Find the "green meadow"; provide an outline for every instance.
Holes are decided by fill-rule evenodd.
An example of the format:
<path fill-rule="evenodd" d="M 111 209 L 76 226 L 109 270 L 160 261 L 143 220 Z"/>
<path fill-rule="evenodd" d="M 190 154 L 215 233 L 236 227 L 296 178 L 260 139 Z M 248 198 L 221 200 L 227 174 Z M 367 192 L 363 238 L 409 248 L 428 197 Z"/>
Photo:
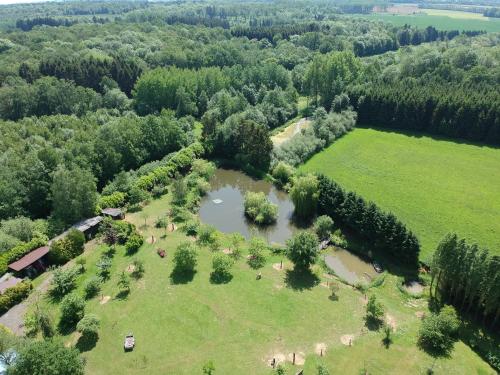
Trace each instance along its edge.
<path fill-rule="evenodd" d="M 157 241 L 153 244 L 145 243 L 134 256 L 127 256 L 123 247 L 117 246 L 110 279 L 105 282 L 99 295 L 87 302 L 86 313 L 94 313 L 102 320 L 96 345 L 81 345 L 77 332 L 66 332 L 56 337 L 67 345 L 76 345 L 86 360 L 86 373 L 94 375 L 118 374 L 183 375 L 201 374 L 205 363 L 213 361 L 217 374 L 240 374 L 275 375 L 268 363 L 273 357 L 283 361 L 289 375 L 303 368 L 307 374 L 314 374 L 319 363 L 327 366 L 331 374 L 356 374 L 364 368 L 371 374 L 400 374 L 403 367 L 408 374 L 419 374 L 431 367 L 440 373 L 494 375 L 493 370 L 462 341 L 458 341 L 451 356 L 434 359 L 416 346 L 421 313 L 429 314 L 426 298 L 415 299 L 401 292 L 398 288 L 399 277 L 387 275 L 383 284 L 368 290 L 367 295 L 374 294 L 385 305 L 387 322 L 393 327 L 392 343 L 387 347 L 382 344 L 383 330 L 369 330 L 364 324 L 365 304 L 364 294 L 339 282 L 338 300 L 331 300 L 327 283 L 336 279 L 324 273 L 319 264 L 314 267 L 315 277 L 299 278 L 291 270 L 291 265 L 285 259 L 282 270 L 277 266 L 284 256 L 268 253 L 265 266 L 256 272 L 246 264 L 246 250 L 232 269 L 233 278 L 227 284 L 214 284 L 210 282 L 212 251 L 200 247 L 197 271 L 192 279 L 171 280 L 173 251 L 180 242 L 193 240 L 179 230 L 164 235 L 164 231 L 153 227 L 158 215 L 164 215 L 170 204 L 167 197 L 154 201 L 141 212 L 127 215 L 126 220 L 135 223 L 146 239 L 154 235 Z M 146 272 L 140 280 L 132 280 L 130 293 L 124 297 L 120 295 L 117 283 L 119 276 L 134 259 L 143 260 Z M 76 293 L 83 293 L 82 286 L 85 280 L 95 274 L 97 260 L 106 247 L 92 240 L 82 256 L 86 261 L 86 270 L 79 278 Z M 59 317 L 59 303 L 43 295 L 37 300 L 56 322 Z M 132 352 L 123 352 L 123 337 L 130 332 L 136 337 L 136 346 Z M 159 247 L 167 251 L 166 258 L 160 258 L 156 251 Z M 296 353 L 296 365 L 291 364 L 293 353 Z M 255 278 L 259 271 L 262 279 Z"/>
<path fill-rule="evenodd" d="M 461 143 L 424 136 L 376 130 L 368 128 L 358 128 L 337 141 L 328 148 L 311 158 L 300 170 L 311 172 L 319 172 L 331 177 L 345 188 L 356 192 L 368 200 L 373 201 L 385 210 L 391 211 L 417 235 L 422 245 L 421 259 L 428 260 L 440 240 L 447 232 L 454 231 L 459 235 L 490 249 L 491 253 L 500 254 L 500 159 L 500 149 L 484 146 Z"/>
<path fill-rule="evenodd" d="M 422 28 L 429 26 L 433 26 L 439 30 L 457 30 L 461 31 L 474 30 L 482 30 L 488 32 L 500 32 L 500 19 L 490 18 L 484 17 L 480 18 L 474 17 L 464 18 L 460 18 L 453 14 L 439 13 L 434 10 L 430 10 L 431 14 L 420 14 L 408 15 L 377 13 L 362 16 L 362 17 L 374 20 L 378 20 L 391 23 L 396 26 L 403 26 L 406 24 Z"/>

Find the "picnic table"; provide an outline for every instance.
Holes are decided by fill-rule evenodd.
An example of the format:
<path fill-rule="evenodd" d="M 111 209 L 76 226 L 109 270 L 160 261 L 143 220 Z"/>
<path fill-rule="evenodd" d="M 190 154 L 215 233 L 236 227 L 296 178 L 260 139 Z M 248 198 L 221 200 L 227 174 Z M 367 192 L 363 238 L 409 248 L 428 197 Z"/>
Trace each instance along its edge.
<path fill-rule="evenodd" d="M 124 343 L 124 348 L 126 351 L 131 350 L 135 347 L 135 339 L 132 333 L 128 335 L 126 335 Z"/>

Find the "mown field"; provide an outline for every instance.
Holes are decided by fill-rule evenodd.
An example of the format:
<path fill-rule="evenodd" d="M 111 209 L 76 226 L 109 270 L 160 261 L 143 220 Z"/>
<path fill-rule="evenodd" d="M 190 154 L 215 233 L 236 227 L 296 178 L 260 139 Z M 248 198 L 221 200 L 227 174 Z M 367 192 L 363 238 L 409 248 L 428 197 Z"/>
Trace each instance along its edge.
<path fill-rule="evenodd" d="M 353 190 L 368 200 L 372 200 L 384 209 L 393 212 L 416 233 L 422 244 L 421 259 L 428 260 L 440 239 L 448 232 L 455 231 L 460 235 L 489 248 L 494 254 L 500 254 L 500 163 L 500 149 L 466 144 L 420 136 L 370 129 L 358 128 L 309 160 L 301 169 L 305 171 L 320 172 L 329 176 L 349 190 Z"/>
<path fill-rule="evenodd" d="M 447 11 L 429 10 L 430 13 L 424 14 L 407 15 L 391 14 L 377 13 L 361 16 L 363 17 L 375 20 L 380 20 L 386 22 L 390 22 L 396 26 L 403 26 L 406 24 L 422 28 L 429 26 L 433 26 L 440 30 L 457 30 L 461 31 L 470 30 L 483 30 L 487 32 L 500 32 L 500 19 L 473 16 L 465 17 L 469 14 L 465 12 L 454 12 L 451 14 Z M 464 13 L 464 17 L 458 17 L 455 13 Z"/>
<path fill-rule="evenodd" d="M 86 373 L 94 375 L 107 374 L 190 374 L 201 374 L 203 365 L 210 360 L 215 364 L 216 374 L 242 374 L 269 375 L 273 373 L 267 363 L 272 357 L 288 357 L 295 351 L 298 360 L 305 360 L 304 366 L 293 366 L 286 361 L 289 375 L 304 367 L 306 374 L 314 374 L 318 363 L 324 363 L 332 374 L 356 374 L 364 367 L 372 374 L 401 374 L 401 368 L 408 374 L 420 374 L 433 365 L 436 373 L 469 374 L 494 374 L 493 370 L 462 342 L 457 343 L 451 357 L 434 359 L 416 347 L 417 332 L 420 324 L 417 312 L 428 312 L 426 300 L 406 297 L 396 287 L 397 278 L 389 274 L 381 287 L 370 289 L 386 306 L 388 317 L 395 328 L 392 345 L 387 348 L 382 345 L 383 332 L 369 331 L 364 325 L 364 299 L 363 294 L 341 283 L 338 301 L 329 300 L 329 291 L 324 284 L 329 278 L 316 266 L 318 280 L 314 282 L 293 278 L 287 270 L 275 270 L 272 265 L 279 262 L 283 257 L 268 254 L 267 262 L 262 270 L 262 280 L 256 280 L 257 271 L 250 269 L 243 257 L 233 267 L 233 279 L 227 284 L 213 284 L 209 281 L 212 253 L 207 249 L 200 249 L 197 272 L 192 279 L 174 283 L 170 278 L 173 251 L 180 242 L 190 240 L 179 230 L 162 237 L 163 231 L 153 227 L 154 220 L 168 209 L 168 196 L 150 203 L 143 211 L 148 216 L 144 227 L 144 213 L 129 214 L 126 219 L 135 223 L 146 237 L 155 236 L 159 241 L 154 244 L 145 244 L 134 257 L 126 256 L 123 248 L 118 247 L 114 257 L 111 278 L 104 284 L 102 293 L 87 303 L 86 312 L 94 313 L 102 320 L 96 347 L 81 348 L 87 361 Z M 146 273 L 142 279 L 132 282 L 130 294 L 125 298 L 118 298 L 117 276 L 131 263 L 133 258 L 143 259 Z M 87 260 L 86 271 L 79 279 L 78 293 L 82 293 L 82 282 L 96 272 L 95 264 L 104 248 L 95 242 L 90 244 L 82 256 Z M 136 336 L 136 348 L 127 354 L 123 350 L 123 337 L 130 332 Z M 44 308 L 57 320 L 59 307 L 57 303 L 41 298 Z M 69 346 L 78 342 L 77 333 L 68 333 L 60 338 Z M 340 341 L 343 335 L 352 335 L 352 346 L 345 345 Z M 155 252 L 159 246 L 167 251 L 167 258 L 161 259 Z M 100 304 L 101 295 L 112 297 L 106 304 Z M 326 349 L 323 358 L 318 353 L 318 348 Z M 285 269 L 291 266 L 285 261 Z"/>

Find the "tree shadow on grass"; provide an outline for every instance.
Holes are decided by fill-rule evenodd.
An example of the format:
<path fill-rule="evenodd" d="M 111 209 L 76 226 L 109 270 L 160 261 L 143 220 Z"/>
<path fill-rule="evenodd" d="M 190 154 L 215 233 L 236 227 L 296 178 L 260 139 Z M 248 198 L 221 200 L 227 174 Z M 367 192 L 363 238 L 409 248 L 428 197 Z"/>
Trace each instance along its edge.
<path fill-rule="evenodd" d="M 70 323 L 60 320 L 57 326 L 57 331 L 63 336 L 69 335 L 70 334 L 75 331 L 76 327 L 76 323 Z"/>
<path fill-rule="evenodd" d="M 210 282 L 213 284 L 226 284 L 230 282 L 232 280 L 233 276 L 232 274 L 228 273 L 220 273 L 212 272 L 210 275 Z"/>
<path fill-rule="evenodd" d="M 308 269 L 304 270 L 295 268 L 292 270 L 287 270 L 285 277 L 285 283 L 289 288 L 300 291 L 306 290 L 310 289 L 319 284 L 320 280 L 317 275 L 312 272 Z"/>
<path fill-rule="evenodd" d="M 175 269 L 170 273 L 170 278 L 171 284 L 177 285 L 180 284 L 186 284 L 192 281 L 196 272 L 197 271 L 181 271 L 177 269 Z"/>
<path fill-rule="evenodd" d="M 371 331 L 378 331 L 383 325 L 383 321 L 379 319 L 369 318 L 365 318 L 365 326 Z"/>
<path fill-rule="evenodd" d="M 114 297 L 119 300 L 123 300 L 127 299 L 130 294 L 130 290 L 129 289 L 126 289 L 122 290 Z"/>
<path fill-rule="evenodd" d="M 93 349 L 96 345 L 98 340 L 98 335 L 96 334 L 92 335 L 86 334 L 88 335 L 82 335 L 78 340 L 75 346 L 80 352 L 81 353 L 89 351 Z"/>
<path fill-rule="evenodd" d="M 334 294 L 336 295 L 331 295 L 328 297 L 330 301 L 334 301 L 335 302 L 339 300 L 339 299 L 338 295 Z"/>

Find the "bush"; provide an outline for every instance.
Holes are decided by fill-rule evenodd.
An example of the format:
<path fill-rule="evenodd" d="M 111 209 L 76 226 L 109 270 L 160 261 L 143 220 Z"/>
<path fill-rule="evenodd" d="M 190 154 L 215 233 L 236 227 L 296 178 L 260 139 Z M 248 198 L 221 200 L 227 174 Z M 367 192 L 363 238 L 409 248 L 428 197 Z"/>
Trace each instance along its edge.
<path fill-rule="evenodd" d="M 85 238 L 83 233 L 75 229 L 70 229 L 66 236 L 60 239 L 53 242 L 50 247 L 49 256 L 52 262 L 58 264 L 63 264 L 67 262 L 77 256 L 83 253 L 85 241 Z"/>
<path fill-rule="evenodd" d="M 126 194 L 122 192 L 118 191 L 114 192 L 110 195 L 101 196 L 99 200 L 99 207 L 104 208 L 115 208 L 122 207 L 125 205 L 126 201 Z"/>
<path fill-rule="evenodd" d="M 211 274 L 211 279 L 213 282 L 220 283 L 228 282 L 232 277 L 231 273 L 230 271 L 234 263 L 232 258 L 225 254 L 221 253 L 216 253 L 213 258 L 212 263 L 213 272 Z"/>
<path fill-rule="evenodd" d="M 41 330 L 43 338 L 48 338 L 53 337 L 55 332 L 53 326 L 50 316 L 44 311 L 38 308 L 31 314 L 28 314 L 25 318 L 24 324 L 25 328 L 25 333 L 27 337 L 36 337 Z"/>
<path fill-rule="evenodd" d="M 299 270 L 307 270 L 310 266 L 316 262 L 319 244 L 318 237 L 314 233 L 306 231 L 301 231 L 296 234 L 290 239 L 287 242 L 287 251 L 286 249 L 287 256 L 294 264 L 295 268 Z"/>
<path fill-rule="evenodd" d="M 98 294 L 101 288 L 101 282 L 102 282 L 100 278 L 96 276 L 94 276 L 86 281 L 84 285 L 84 288 L 85 298 L 88 299 L 92 298 Z"/>
<path fill-rule="evenodd" d="M 92 314 L 87 314 L 78 322 L 76 327 L 78 332 L 79 332 L 85 337 L 98 337 L 98 330 L 100 326 L 100 320 L 96 315 Z"/>
<path fill-rule="evenodd" d="M 134 259 L 133 264 L 134 269 L 132 273 L 132 275 L 135 279 L 139 279 L 143 276 L 145 271 L 144 262 L 138 259 Z"/>
<path fill-rule="evenodd" d="M 208 245 L 216 240 L 217 234 L 216 235 L 217 231 L 216 228 L 210 225 L 201 225 L 198 232 L 198 243 L 202 245 Z"/>
<path fill-rule="evenodd" d="M 366 318 L 367 322 L 372 323 L 378 324 L 382 321 L 384 313 L 384 309 L 383 305 L 379 302 L 377 300 L 375 295 L 371 295 L 368 300 L 368 302 L 366 306 Z"/>
<path fill-rule="evenodd" d="M 82 297 L 76 294 L 70 294 L 65 296 L 61 303 L 61 315 L 60 320 L 62 325 L 69 326 L 73 326 L 79 321 L 83 318 L 85 309 L 85 302 Z"/>
<path fill-rule="evenodd" d="M 419 333 L 418 343 L 422 348 L 431 353 L 437 355 L 449 355 L 453 349 L 454 344 L 457 340 L 458 330 L 460 326 L 460 322 L 454 309 L 450 306 L 444 306 L 438 314 L 433 314 L 425 318 L 422 323 Z"/>
<path fill-rule="evenodd" d="M 278 213 L 278 206 L 272 203 L 268 200 L 263 192 L 248 192 L 245 194 L 244 207 L 246 216 L 256 223 L 261 225 L 265 225 L 273 223 L 276 221 Z"/>
<path fill-rule="evenodd" d="M 266 261 L 264 253 L 268 248 L 268 245 L 264 239 L 258 237 L 254 237 L 250 240 L 249 249 L 249 254 L 248 263 L 253 269 L 257 269 L 263 267 Z"/>
<path fill-rule="evenodd" d="M 190 220 L 185 224 L 183 228 L 186 234 L 190 236 L 195 236 L 197 235 L 200 228 L 200 224 L 198 220 Z"/>
<path fill-rule="evenodd" d="M 197 262 L 197 251 L 196 247 L 193 243 L 189 242 L 184 242 L 177 246 L 173 259 L 175 272 L 184 273 L 194 272 Z"/>
<path fill-rule="evenodd" d="M 345 249 L 348 247 L 348 243 L 345 237 L 342 233 L 340 229 L 336 229 L 330 236 L 330 242 L 334 245 Z"/>
<path fill-rule="evenodd" d="M 329 239 L 334 223 L 332 219 L 328 216 L 326 215 L 322 215 L 317 218 L 314 223 L 314 230 L 317 235 L 321 241 L 322 240 Z"/>
<path fill-rule="evenodd" d="M 128 254 L 132 254 L 137 252 L 142 245 L 143 245 L 144 241 L 143 237 L 139 234 L 137 233 L 133 233 L 128 239 L 126 243 L 125 244 L 126 251 Z"/>
<path fill-rule="evenodd" d="M 79 274 L 79 268 L 75 267 L 64 269 L 61 266 L 53 270 L 53 276 L 51 282 L 51 286 L 50 293 L 55 297 L 61 297 L 67 294 L 73 290 L 76 286 L 76 279 Z"/>
<path fill-rule="evenodd" d="M 103 254 L 99 260 L 96 264 L 97 269 L 97 273 L 99 277 L 105 280 L 109 278 L 110 270 L 112 265 L 112 261 L 110 257 Z"/>
<path fill-rule="evenodd" d="M 16 305 L 28 297 L 32 289 L 32 284 L 29 282 L 25 282 L 23 281 L 14 286 L 7 289 L 0 295 L 0 314 L 7 312 L 12 306 Z"/>
<path fill-rule="evenodd" d="M 290 182 L 295 173 L 295 168 L 284 162 L 280 160 L 272 170 L 272 175 L 275 180 L 277 185 L 282 188 L 286 187 Z"/>
<path fill-rule="evenodd" d="M 313 175 L 308 175 L 304 176 L 296 177 L 293 182 L 293 186 L 290 191 L 290 196 L 294 204 L 296 215 L 303 219 L 310 219 L 315 215 L 317 208 L 319 194 L 318 185 L 318 179 Z"/>

